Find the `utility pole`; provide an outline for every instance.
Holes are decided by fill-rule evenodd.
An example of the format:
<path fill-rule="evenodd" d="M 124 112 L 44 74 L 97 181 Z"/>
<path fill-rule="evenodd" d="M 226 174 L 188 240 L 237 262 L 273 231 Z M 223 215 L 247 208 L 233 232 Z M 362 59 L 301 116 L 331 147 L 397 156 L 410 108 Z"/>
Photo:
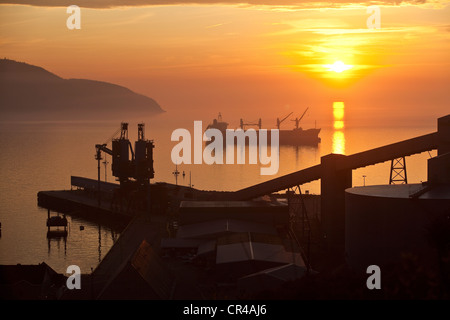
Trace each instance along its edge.
<path fill-rule="evenodd" d="M 95 158 L 98 162 L 98 206 L 102 205 L 101 204 L 101 195 L 100 190 L 101 192 L 101 188 L 100 173 L 101 175 L 100 168 L 100 162 L 102 159 L 101 155 L 101 151 L 100 148 L 97 148 Z"/>
<path fill-rule="evenodd" d="M 107 182 L 107 164 L 109 163 L 106 158 L 106 155 L 105 158 L 103 162 L 103 163 L 105 167 L 105 182 Z"/>
<path fill-rule="evenodd" d="M 177 180 L 178 182 L 178 176 L 180 173 L 177 168 L 177 164 L 176 163 L 176 168 L 174 172 L 172 174 L 176 175 L 175 176 L 176 181 L 176 185 L 178 185 Z"/>

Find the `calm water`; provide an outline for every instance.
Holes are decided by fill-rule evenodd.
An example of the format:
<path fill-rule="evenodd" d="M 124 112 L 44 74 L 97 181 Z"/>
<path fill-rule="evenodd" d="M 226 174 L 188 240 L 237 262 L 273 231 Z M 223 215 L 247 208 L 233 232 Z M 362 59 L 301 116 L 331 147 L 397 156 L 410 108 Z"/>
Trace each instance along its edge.
<path fill-rule="evenodd" d="M 47 210 L 37 207 L 37 192 L 43 190 L 53 190 L 70 189 L 70 175 L 76 175 L 97 178 L 97 164 L 94 159 L 95 144 L 107 142 L 111 136 L 119 127 L 119 123 L 1 123 L 0 128 L 0 165 L 2 176 L 0 183 L 0 220 L 2 227 L 0 242 L 0 264 L 36 264 L 45 262 L 59 272 L 65 272 L 68 265 L 77 264 L 84 273 L 97 266 L 119 235 L 110 228 L 69 216 L 69 233 L 66 240 L 47 240 L 46 231 Z M 318 147 L 280 147 L 280 166 L 277 176 L 260 176 L 260 165 L 179 165 L 178 170 L 185 173 L 185 177 L 178 176 L 178 184 L 189 185 L 189 176 L 194 187 L 200 189 L 235 190 L 320 163 L 321 156 L 332 152 L 350 154 L 435 131 L 435 123 L 426 127 L 346 127 L 341 130 L 323 127 L 320 135 L 322 140 Z M 185 128 L 193 132 L 193 120 L 173 122 L 168 114 L 146 122 L 146 139 L 155 139 L 155 178 L 152 182 L 161 181 L 175 183 L 173 172 L 175 167 L 170 158 L 171 149 L 177 143 L 169 141 L 172 131 L 177 128 Z M 363 185 L 363 174 L 367 185 L 388 183 L 390 162 L 359 169 L 353 172 L 353 186 Z M 428 152 L 407 158 L 408 180 L 412 183 L 426 180 L 426 161 L 430 156 Z M 320 185 L 318 181 L 302 186 L 303 190 L 308 190 L 312 193 L 320 193 Z M 133 143 L 137 136 L 137 122 L 130 121 L 129 138 Z M 113 181 L 108 163 L 106 180 Z M 198 119 L 204 121 L 204 129 L 211 119 Z M 102 179 L 105 173 L 102 166 Z M 86 229 L 80 230 L 81 224 Z M 431 152 L 432 157 L 437 153 Z"/>

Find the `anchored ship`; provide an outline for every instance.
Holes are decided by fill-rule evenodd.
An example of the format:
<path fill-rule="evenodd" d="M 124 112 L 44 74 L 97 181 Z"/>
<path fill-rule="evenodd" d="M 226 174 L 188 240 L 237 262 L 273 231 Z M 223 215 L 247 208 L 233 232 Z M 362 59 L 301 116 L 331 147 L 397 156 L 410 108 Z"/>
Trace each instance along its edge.
<path fill-rule="evenodd" d="M 304 129 L 298 125 L 308 110 L 308 107 L 299 118 L 291 119 L 291 121 L 295 122 L 295 127 L 290 130 L 280 129 L 282 123 L 290 117 L 294 113 L 292 112 L 280 120 L 278 117 L 276 126 L 279 131 L 279 145 L 291 145 L 295 146 L 304 145 L 316 145 L 322 141 L 319 135 L 321 128 L 314 128 Z M 215 118 L 212 123 L 205 129 L 217 129 L 221 131 L 224 137 L 229 124 L 223 120 L 220 112 L 216 120 Z M 259 129 L 256 130 L 257 135 L 262 128 L 262 123 L 261 118 L 255 123 L 250 123 L 246 122 L 242 119 L 240 119 L 240 128 L 245 130 L 246 127 L 255 126 Z M 267 134 L 268 138 L 270 143 L 270 134 Z"/>

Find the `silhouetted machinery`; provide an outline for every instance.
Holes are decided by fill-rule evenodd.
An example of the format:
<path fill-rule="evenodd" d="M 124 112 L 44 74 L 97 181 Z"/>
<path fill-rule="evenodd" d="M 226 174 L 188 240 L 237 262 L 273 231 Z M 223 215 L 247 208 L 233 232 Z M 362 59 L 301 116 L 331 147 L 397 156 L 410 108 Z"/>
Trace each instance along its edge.
<path fill-rule="evenodd" d="M 292 112 L 287 115 L 287 116 L 280 120 L 281 119 L 277 118 L 277 129 L 280 130 L 280 126 L 282 122 L 284 122 L 287 118 L 293 114 L 293 112 Z"/>
<path fill-rule="evenodd" d="M 298 129 L 299 129 L 299 124 L 302 119 L 308 110 L 309 108 L 308 106 L 305 111 L 303 113 L 300 118 L 295 118 L 294 120 L 290 120 L 295 122 L 295 128 Z"/>
<path fill-rule="evenodd" d="M 96 145 L 96 156 L 95 158 L 98 162 L 98 175 L 99 205 L 101 201 L 100 196 L 100 160 L 102 160 L 101 153 L 102 151 L 112 156 L 112 173 L 120 183 L 120 187 L 114 192 L 111 206 L 118 203 L 122 209 L 122 201 L 125 200 L 129 203 L 127 210 L 132 206 L 138 206 L 144 202 L 147 209 L 150 207 L 150 179 L 154 178 L 153 155 L 154 142 L 151 140 L 145 140 L 144 123 L 138 124 L 138 139 L 135 143 L 134 152 L 128 137 L 128 123 L 121 123 L 120 134 L 120 138 L 112 139 L 112 150 L 108 148 L 106 143 Z"/>

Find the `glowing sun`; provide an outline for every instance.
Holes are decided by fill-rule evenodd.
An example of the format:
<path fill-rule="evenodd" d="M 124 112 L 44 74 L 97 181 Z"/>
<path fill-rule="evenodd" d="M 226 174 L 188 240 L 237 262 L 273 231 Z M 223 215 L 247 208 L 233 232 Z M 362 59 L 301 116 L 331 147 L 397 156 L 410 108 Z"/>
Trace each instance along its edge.
<path fill-rule="evenodd" d="M 347 70 L 351 69 L 354 66 L 350 65 L 347 65 L 341 61 L 337 61 L 332 64 L 324 65 L 324 67 L 328 68 L 328 71 L 333 71 L 337 73 L 340 73 Z"/>

